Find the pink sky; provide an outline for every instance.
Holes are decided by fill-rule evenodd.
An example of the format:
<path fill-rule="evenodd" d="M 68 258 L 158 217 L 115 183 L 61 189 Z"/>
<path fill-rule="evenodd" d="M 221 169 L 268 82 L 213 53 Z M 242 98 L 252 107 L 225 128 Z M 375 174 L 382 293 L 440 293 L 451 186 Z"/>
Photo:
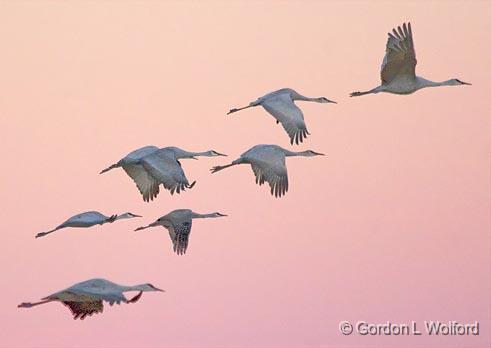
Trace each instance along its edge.
<path fill-rule="evenodd" d="M 264 347 L 309 348 L 313 347 L 446 348 L 490 346 L 491 263 L 490 246 L 490 174 L 491 4 L 484 2 L 419 2 L 403 5 L 390 2 L 310 2 L 100 2 L 1 2 L 0 7 L 0 114 L 2 157 L 0 183 L 3 200 L 2 215 L 0 348 L 51 347 Z M 225 117 L 230 107 L 241 106 L 268 92 L 287 86 L 309 96 L 324 96 L 340 104 L 301 103 L 311 135 L 297 150 L 310 149 L 328 154 L 326 158 L 293 158 L 288 160 L 290 190 L 283 199 L 272 199 L 267 188 L 256 186 L 250 168 L 243 166 L 211 176 L 210 167 L 228 162 L 253 145 L 271 142 L 291 149 L 285 132 L 259 107 Z M 98 176 L 99 171 L 134 149 L 149 144 L 160 146 L 174 145 L 196 151 L 212 149 L 229 154 L 229 158 L 203 158 L 198 161 L 182 161 L 189 179 L 198 181 L 193 189 L 175 197 L 163 191 L 155 202 L 144 203 L 130 179 L 120 170 Z M 407 20 L 412 22 L 420 76 L 439 81 L 457 77 L 474 86 L 426 89 L 410 96 L 375 95 L 349 99 L 348 93 L 378 86 L 387 30 Z M 104 277 L 123 284 L 152 283 L 168 292 L 145 294 L 137 304 L 105 308 L 104 314 L 74 322 L 67 308 L 55 303 L 23 311 L 15 306 L 22 301 L 36 300 L 71 284 L 94 277 Z M 343 336 L 337 329 L 341 320 L 397 323 L 428 320 L 481 322 L 479 337 L 381 337 Z M 223 219 L 195 221 L 187 254 L 182 258 L 172 253 L 168 233 L 162 227 L 137 233 L 132 230 L 176 208 L 189 208 L 202 213 L 217 211 L 230 215 Z M 145 217 L 87 229 L 64 230 L 38 240 L 33 235 L 61 223 L 67 217 L 89 209 L 109 214 L 131 211 Z"/>

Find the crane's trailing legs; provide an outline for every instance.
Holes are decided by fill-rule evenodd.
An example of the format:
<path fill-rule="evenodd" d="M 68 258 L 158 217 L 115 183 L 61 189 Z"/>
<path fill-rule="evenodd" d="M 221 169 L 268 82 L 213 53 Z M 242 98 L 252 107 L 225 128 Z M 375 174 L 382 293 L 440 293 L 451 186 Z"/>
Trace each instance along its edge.
<path fill-rule="evenodd" d="M 374 94 L 378 93 L 382 91 L 382 86 L 378 86 L 378 87 L 372 89 L 368 91 L 362 91 L 352 92 L 350 95 L 350 97 L 363 96 L 361 95 L 372 94 L 372 93 Z"/>
<path fill-rule="evenodd" d="M 236 165 L 246 163 L 242 158 L 240 158 L 227 165 L 220 166 L 216 166 L 210 169 L 211 173 L 215 173 L 222 170 L 230 167 Z"/>
<path fill-rule="evenodd" d="M 228 115 L 232 113 L 233 113 L 249 108 L 254 107 L 260 105 L 260 100 L 255 100 L 257 101 L 250 102 L 248 106 L 238 108 L 234 108 L 230 110 L 227 114 Z"/>
<path fill-rule="evenodd" d="M 39 232 L 41 233 L 36 234 L 35 238 L 43 237 L 44 236 L 54 232 L 60 229 L 62 227 L 58 227 L 54 229 L 49 231 L 43 232 Z"/>
<path fill-rule="evenodd" d="M 47 303 L 54 301 L 53 299 L 49 299 L 42 301 L 33 303 L 29 302 L 24 302 L 18 305 L 17 307 L 20 308 L 31 308 L 31 307 Z"/>
<path fill-rule="evenodd" d="M 117 163 L 115 164 L 114 164 L 102 170 L 99 174 L 102 174 L 113 169 L 121 167 L 119 166 L 121 165 Z"/>
<path fill-rule="evenodd" d="M 238 108 L 234 108 L 230 110 L 227 114 L 227 115 L 243 110 L 254 106 L 256 105 L 249 105 L 244 107 Z"/>

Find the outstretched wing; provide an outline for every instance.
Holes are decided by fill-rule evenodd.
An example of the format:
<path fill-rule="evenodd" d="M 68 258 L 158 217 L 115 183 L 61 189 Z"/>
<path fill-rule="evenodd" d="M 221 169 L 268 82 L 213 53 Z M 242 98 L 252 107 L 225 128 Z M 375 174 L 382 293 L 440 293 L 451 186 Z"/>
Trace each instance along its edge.
<path fill-rule="evenodd" d="M 75 285 L 65 290 L 63 299 L 72 300 L 72 298 L 89 302 L 99 300 L 108 302 L 110 305 L 117 304 L 124 303 L 128 302 L 128 301 L 121 290 L 117 289 L 112 286 L 108 286 L 108 283 L 104 281 L 90 280 L 91 281 L 82 282 Z M 67 293 L 75 295 L 73 296 L 69 295 L 67 298 Z"/>
<path fill-rule="evenodd" d="M 286 194 L 288 190 L 288 178 L 286 164 L 284 155 L 280 155 L 268 156 L 268 154 L 263 154 L 263 158 L 252 161 L 251 166 L 255 176 L 257 184 L 261 185 L 266 181 L 269 185 L 271 190 L 271 194 L 278 198 Z"/>
<path fill-rule="evenodd" d="M 139 191 L 142 195 L 145 202 L 147 202 L 156 198 L 159 192 L 159 182 L 147 173 L 143 166 L 139 164 L 126 164 L 122 167 L 128 175 L 132 178 L 136 185 Z"/>
<path fill-rule="evenodd" d="M 295 104 L 288 93 L 284 93 L 268 98 L 261 102 L 261 104 L 267 112 L 271 114 L 283 127 L 290 137 L 290 142 L 298 145 L 309 133 L 307 130 L 303 114 L 299 107 Z"/>
<path fill-rule="evenodd" d="M 382 84 L 386 84 L 389 83 L 397 77 L 405 75 L 414 79 L 415 75 L 416 58 L 412 34 L 411 25 L 410 23 L 404 23 L 402 27 L 398 26 L 397 30 L 393 28 L 393 33 L 388 33 L 388 40 L 386 46 L 386 52 L 381 69 L 381 76 Z"/>
<path fill-rule="evenodd" d="M 71 311 L 75 319 L 79 319 L 83 320 L 86 317 L 95 314 L 103 312 L 103 299 L 97 300 L 71 301 L 62 301 L 62 303 L 68 307 Z M 126 300 L 123 295 L 124 303 L 133 303 L 138 301 L 142 295 L 141 290 L 138 294 L 129 300 Z M 119 305 L 122 300 L 118 301 L 108 301 L 112 306 L 115 302 Z"/>
<path fill-rule="evenodd" d="M 69 308 L 73 315 L 74 319 L 79 319 L 83 320 L 85 317 L 90 316 L 94 314 L 101 313 L 103 312 L 103 303 L 101 299 L 97 301 L 84 302 L 68 301 L 61 302 Z"/>
<path fill-rule="evenodd" d="M 164 187 L 172 194 L 175 192 L 179 193 L 187 188 L 193 188 L 194 182 L 190 185 L 180 164 L 172 153 L 164 151 L 158 151 L 142 159 L 141 163 L 150 176 L 159 183 L 162 183 Z"/>
<path fill-rule="evenodd" d="M 186 220 L 188 219 L 177 222 L 173 222 L 171 227 L 168 227 L 170 237 L 172 241 L 173 245 L 173 250 L 179 255 L 185 254 L 188 246 L 190 233 L 192 225 L 192 219 Z"/>

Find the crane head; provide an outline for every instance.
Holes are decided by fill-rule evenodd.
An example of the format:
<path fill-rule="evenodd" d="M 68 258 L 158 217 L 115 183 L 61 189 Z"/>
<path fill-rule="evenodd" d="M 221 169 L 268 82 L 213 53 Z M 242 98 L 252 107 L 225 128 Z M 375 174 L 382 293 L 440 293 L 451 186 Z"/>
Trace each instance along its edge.
<path fill-rule="evenodd" d="M 319 97 L 318 100 L 319 103 L 333 103 L 337 104 L 337 102 L 330 100 L 324 97 Z"/>
<path fill-rule="evenodd" d="M 325 156 L 325 154 L 316 152 L 311 150 L 308 150 L 304 152 L 304 155 L 308 157 L 317 156 Z"/>
<path fill-rule="evenodd" d="M 471 85 L 471 83 L 464 82 L 456 78 L 453 78 L 455 79 L 450 80 L 453 85 Z"/>
<path fill-rule="evenodd" d="M 142 291 L 154 291 L 165 292 L 165 290 L 160 289 L 156 287 L 149 283 L 147 283 L 142 286 Z"/>

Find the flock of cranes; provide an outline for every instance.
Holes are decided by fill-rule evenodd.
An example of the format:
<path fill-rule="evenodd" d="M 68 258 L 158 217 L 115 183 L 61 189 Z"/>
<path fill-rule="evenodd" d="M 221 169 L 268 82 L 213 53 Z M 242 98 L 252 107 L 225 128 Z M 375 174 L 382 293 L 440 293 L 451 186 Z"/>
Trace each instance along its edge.
<path fill-rule="evenodd" d="M 131 152 L 116 163 L 101 171 L 101 174 L 116 168 L 121 167 L 135 183 L 145 202 L 149 202 L 158 196 L 160 184 L 173 195 L 194 187 L 196 181 L 189 182 L 180 163 L 181 159 L 195 159 L 200 156 L 211 157 L 226 155 L 213 150 L 202 152 L 189 152 L 176 147 L 159 148 L 155 146 L 146 146 Z M 458 79 L 452 79 L 441 82 L 434 82 L 415 75 L 416 58 L 411 25 L 405 23 L 387 35 L 386 53 L 381 68 L 381 85 L 368 91 L 350 93 L 352 97 L 381 92 L 397 94 L 410 94 L 427 87 L 471 85 Z M 92 279 L 77 284 L 48 296 L 35 303 L 21 303 L 18 307 L 27 308 L 55 301 L 61 302 L 70 309 L 75 319 L 82 319 L 93 314 L 102 312 L 104 300 L 110 304 L 131 303 L 138 301 L 144 291 L 164 291 L 148 283 L 134 286 L 123 286 L 104 279 Z M 256 145 L 242 154 L 239 158 L 226 165 L 216 166 L 211 169 L 212 173 L 240 164 L 250 164 L 258 186 L 268 182 L 272 196 L 279 197 L 285 195 L 289 187 L 285 157 L 301 156 L 305 157 L 322 156 L 323 154 L 310 150 L 298 152 L 288 150 L 276 145 Z M 320 103 L 337 103 L 324 97 L 311 98 L 303 96 L 292 89 L 285 88 L 265 95 L 243 107 L 231 109 L 228 115 L 252 107 L 261 106 L 280 123 L 288 135 L 292 145 L 302 143 L 309 133 L 301 110 L 294 101 L 308 101 Z M 166 214 L 147 226 L 139 227 L 135 231 L 161 226 L 167 229 L 173 246 L 173 251 L 179 255 L 185 254 L 188 246 L 193 219 L 204 218 L 215 218 L 227 216 L 220 213 L 199 214 L 189 209 L 179 209 Z M 52 230 L 36 234 L 36 238 L 45 236 L 58 230 L 70 227 L 84 228 L 142 216 L 131 213 L 107 216 L 95 211 L 90 211 L 73 216 Z M 129 300 L 122 294 L 128 291 L 138 291 L 137 295 Z"/>

